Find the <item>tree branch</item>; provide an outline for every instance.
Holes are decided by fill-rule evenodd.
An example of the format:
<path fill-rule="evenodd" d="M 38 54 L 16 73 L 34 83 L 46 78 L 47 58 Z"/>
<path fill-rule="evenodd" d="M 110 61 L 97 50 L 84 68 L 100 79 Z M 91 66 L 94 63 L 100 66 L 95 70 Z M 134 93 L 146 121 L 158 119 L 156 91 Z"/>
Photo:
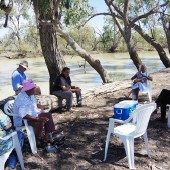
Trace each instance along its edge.
<path fill-rule="evenodd" d="M 131 23 L 133 24 L 139 20 L 143 18 L 146 18 L 150 15 L 158 12 L 159 8 L 163 7 L 167 5 L 168 5 L 169 1 L 164 2 L 166 3 L 159 5 L 158 3 L 156 6 L 146 13 L 137 17 L 138 18 L 133 19 Z"/>
<path fill-rule="evenodd" d="M 93 18 L 97 16 L 103 15 L 107 16 L 106 15 L 112 16 L 110 15 L 112 14 L 108 13 L 102 12 L 104 13 L 98 13 L 94 14 L 84 22 L 81 26 L 82 26 L 86 25 L 88 21 L 89 21 Z"/>
<path fill-rule="evenodd" d="M 125 38 L 125 36 L 124 32 L 121 27 L 119 23 L 116 18 L 117 16 L 113 11 L 110 5 L 107 0 L 105 0 L 105 2 L 109 9 L 111 13 L 112 17 L 119 29 L 119 30 L 124 38 Z M 119 19 L 123 20 L 123 17 L 119 16 Z M 112 4 L 113 4 L 113 3 L 112 2 Z"/>
<path fill-rule="evenodd" d="M 128 13 L 127 15 L 129 4 L 129 0 L 125 0 L 124 5 L 124 11 L 123 9 L 124 16 L 126 20 L 127 24 L 128 22 L 128 15 L 127 17 Z"/>

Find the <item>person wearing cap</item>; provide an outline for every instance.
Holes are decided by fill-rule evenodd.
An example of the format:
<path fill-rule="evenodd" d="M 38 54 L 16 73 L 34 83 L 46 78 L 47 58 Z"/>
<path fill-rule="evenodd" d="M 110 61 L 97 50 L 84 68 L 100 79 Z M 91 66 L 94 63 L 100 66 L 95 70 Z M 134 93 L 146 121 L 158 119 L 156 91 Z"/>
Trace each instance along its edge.
<path fill-rule="evenodd" d="M 35 83 L 30 79 L 23 82 L 23 86 L 21 91 L 17 96 L 15 100 L 13 110 L 14 114 L 16 114 L 19 116 L 14 116 L 14 125 L 15 127 L 19 127 L 23 125 L 23 119 L 27 119 L 29 125 L 33 126 L 35 133 L 36 137 L 41 140 L 42 139 L 47 141 L 48 139 L 49 141 L 49 134 L 52 134 L 55 130 L 55 126 L 51 114 L 43 112 L 44 111 L 40 109 L 40 106 L 37 106 L 37 104 L 35 96 L 35 91 L 34 91 L 36 87 Z M 45 133 L 44 137 L 43 135 L 43 128 L 45 132 Z"/>
<path fill-rule="evenodd" d="M 28 62 L 26 60 L 22 60 L 24 61 L 21 61 L 17 69 L 12 73 L 12 78 L 11 76 L 12 81 L 12 85 L 13 89 L 15 92 L 15 94 L 19 94 L 19 93 L 21 90 L 23 86 L 22 85 L 22 84 L 27 78 L 26 74 L 24 73 L 28 68 Z"/>
<path fill-rule="evenodd" d="M 25 73 L 25 72 L 28 68 L 28 62 L 26 60 L 22 60 L 24 61 L 21 61 L 17 69 L 12 73 L 12 78 L 11 76 L 13 90 L 14 90 L 16 95 L 18 95 L 23 87 L 23 85 L 22 85 L 24 81 L 28 79 L 28 78 Z M 35 91 L 37 95 L 41 94 L 41 91 L 39 87 L 37 85 Z"/>

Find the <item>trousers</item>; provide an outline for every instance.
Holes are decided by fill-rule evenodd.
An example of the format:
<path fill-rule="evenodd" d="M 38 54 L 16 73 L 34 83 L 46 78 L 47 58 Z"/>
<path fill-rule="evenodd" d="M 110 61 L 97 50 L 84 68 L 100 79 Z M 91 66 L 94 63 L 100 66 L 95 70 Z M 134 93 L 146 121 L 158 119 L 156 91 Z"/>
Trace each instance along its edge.
<path fill-rule="evenodd" d="M 73 92 L 69 91 L 64 91 L 60 90 L 58 91 L 54 91 L 53 94 L 54 95 L 58 97 L 59 99 L 58 98 L 58 103 L 59 107 L 62 107 L 62 100 L 65 99 L 66 99 L 66 104 L 67 110 L 70 110 L 72 106 L 73 98 Z M 81 94 L 81 92 L 75 92 L 76 96 L 77 104 L 81 104 L 82 99 Z"/>
<path fill-rule="evenodd" d="M 165 119 L 166 117 L 166 105 L 169 104 L 170 104 L 170 90 L 164 89 L 163 89 L 155 102 L 156 102 L 158 108 L 159 106 L 161 109 L 161 119 Z"/>
<path fill-rule="evenodd" d="M 37 138 L 39 138 L 43 136 L 43 130 L 45 133 L 46 134 L 54 132 L 55 128 L 55 127 L 51 113 L 41 113 L 37 116 L 40 117 L 46 117 L 50 120 L 45 123 L 41 122 L 38 122 L 28 121 L 28 124 L 32 126 L 34 129 L 35 134 Z"/>

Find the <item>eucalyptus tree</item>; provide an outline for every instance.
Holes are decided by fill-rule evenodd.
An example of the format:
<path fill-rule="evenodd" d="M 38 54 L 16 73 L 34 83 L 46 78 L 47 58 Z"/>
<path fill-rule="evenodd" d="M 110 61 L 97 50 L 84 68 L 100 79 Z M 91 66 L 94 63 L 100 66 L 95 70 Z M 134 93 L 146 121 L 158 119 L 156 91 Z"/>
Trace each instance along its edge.
<path fill-rule="evenodd" d="M 16 45 L 19 51 L 21 51 L 22 40 L 25 33 L 25 28 L 27 27 L 27 23 L 25 22 L 24 24 L 24 21 L 31 19 L 29 17 L 28 11 L 29 9 L 29 3 L 28 5 L 27 0 L 14 0 L 13 10 L 12 10 L 10 15 L 9 18 L 9 22 L 8 27 L 10 30 L 12 36 L 13 34 L 13 39 L 12 37 L 13 43 L 16 39 Z"/>
<path fill-rule="evenodd" d="M 104 83 L 108 82 L 109 80 L 107 72 L 104 69 L 101 64 L 99 60 L 95 60 L 83 49 L 74 40 L 64 29 L 63 25 L 62 24 L 62 20 L 64 20 L 66 24 L 75 24 L 82 18 L 88 14 L 89 9 L 87 5 L 87 0 L 86 1 L 78 0 L 70 1 L 64 0 L 66 1 L 56 0 L 32 0 L 37 20 L 37 24 L 39 29 L 40 37 L 40 41 L 42 50 L 45 60 L 49 72 L 50 78 L 50 88 L 52 91 L 52 87 L 54 80 L 55 80 L 57 75 L 60 73 L 62 68 L 65 64 L 64 60 L 58 48 L 57 39 L 57 35 L 65 39 L 68 44 L 83 58 L 98 72 L 102 79 Z"/>
<path fill-rule="evenodd" d="M 111 20 L 109 19 L 111 18 L 105 18 L 105 22 L 103 28 L 103 32 L 100 37 L 101 37 L 101 41 L 108 52 L 115 52 L 117 48 L 119 43 L 120 43 L 122 35 L 121 37 L 121 35 L 116 24 Z"/>
<path fill-rule="evenodd" d="M 132 60 L 134 64 L 138 69 L 139 67 L 139 66 L 142 62 L 138 55 L 135 45 L 133 44 L 132 37 L 132 27 L 130 26 L 129 19 L 129 7 L 130 5 L 128 0 L 123 1 L 121 0 L 116 1 L 110 0 L 105 0 L 105 2 L 108 7 L 110 13 L 108 13 L 112 16 L 113 20 L 119 29 L 120 32 L 126 43 L 127 47 L 130 57 Z"/>
<path fill-rule="evenodd" d="M 132 38 L 132 29 L 134 29 L 149 43 L 156 49 L 159 55 L 161 60 L 165 66 L 166 67 L 170 67 L 170 61 L 167 56 L 166 53 L 160 44 L 157 42 L 145 32 L 144 31 L 141 26 L 136 23 L 138 22 L 139 24 L 141 20 L 153 14 L 158 12 L 158 9 L 162 6 L 168 5 L 167 4 L 167 2 L 163 4 L 159 4 L 159 3 L 155 1 L 154 6 L 153 6 L 148 10 L 144 10 L 143 5 L 145 5 L 145 3 L 150 3 L 150 1 L 132 0 L 134 1 L 124 0 L 105 0 L 105 2 L 109 9 L 110 13 L 109 13 L 112 17 L 114 21 L 117 25 L 126 43 L 130 56 L 134 63 L 137 68 L 141 62 L 140 58 L 138 56 L 137 51 L 133 43 Z M 136 10 L 138 11 L 136 14 Z"/>
<path fill-rule="evenodd" d="M 167 43 L 169 54 L 170 52 L 170 0 L 167 6 L 163 6 L 160 11 L 160 18 L 164 32 L 165 32 Z"/>

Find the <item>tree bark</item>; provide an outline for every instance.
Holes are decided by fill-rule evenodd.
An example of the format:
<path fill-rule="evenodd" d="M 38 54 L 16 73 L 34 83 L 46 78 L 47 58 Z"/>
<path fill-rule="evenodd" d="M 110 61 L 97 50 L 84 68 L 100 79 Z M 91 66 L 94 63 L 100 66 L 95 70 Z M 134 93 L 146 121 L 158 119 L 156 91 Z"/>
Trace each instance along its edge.
<path fill-rule="evenodd" d="M 49 74 L 49 87 L 50 95 L 51 93 L 52 95 L 54 82 L 57 76 L 61 73 L 62 69 L 65 65 L 65 62 L 58 48 L 57 38 L 56 33 L 56 31 L 53 25 L 41 24 L 38 25 L 40 37 L 40 42 L 42 51 L 45 61 Z M 50 10 L 48 14 L 46 11 L 42 11 L 36 2 L 37 1 L 33 1 L 34 10 L 37 18 L 41 21 L 42 20 L 51 19 Z M 53 9 L 49 9 L 51 10 Z"/>
<path fill-rule="evenodd" d="M 78 53 L 78 55 L 79 55 L 89 63 L 99 74 L 103 82 L 103 83 L 107 83 L 110 82 L 109 76 L 107 72 L 102 66 L 100 60 L 95 60 L 89 55 L 91 54 L 89 54 L 76 43 L 73 38 L 72 38 L 66 33 L 61 29 L 59 28 L 57 24 L 55 25 L 56 31 L 60 34 L 58 35 L 65 39 L 66 42 L 72 47 L 74 51 Z"/>
<path fill-rule="evenodd" d="M 166 54 L 166 53 L 163 48 L 159 43 L 154 40 L 156 39 L 154 39 L 147 34 L 143 32 L 142 28 L 136 24 L 133 24 L 133 27 L 144 39 L 156 49 L 160 57 L 160 59 L 166 68 L 170 67 L 170 61 Z"/>
<path fill-rule="evenodd" d="M 55 31 L 53 27 L 54 26 L 46 25 L 40 25 L 39 27 L 40 41 L 43 55 L 48 69 L 50 79 L 49 77 L 49 79 L 50 95 L 53 91 L 53 84 L 57 76 L 61 73 L 62 69 L 65 65 L 65 62 L 62 55 L 61 55 L 59 50 L 58 49 L 57 39 L 56 36 Z"/>
<path fill-rule="evenodd" d="M 136 49 L 134 45 L 132 45 L 131 32 L 132 28 L 131 30 L 131 27 L 127 26 L 125 22 L 124 33 L 124 37 L 128 50 L 130 57 L 132 60 L 137 69 L 139 69 L 139 65 L 143 64 L 142 63 L 141 59 L 139 57 Z"/>
<path fill-rule="evenodd" d="M 169 20 L 168 25 L 167 27 L 166 25 L 167 23 L 164 23 L 163 26 L 166 37 L 167 40 L 168 50 L 170 54 L 170 22 Z"/>

